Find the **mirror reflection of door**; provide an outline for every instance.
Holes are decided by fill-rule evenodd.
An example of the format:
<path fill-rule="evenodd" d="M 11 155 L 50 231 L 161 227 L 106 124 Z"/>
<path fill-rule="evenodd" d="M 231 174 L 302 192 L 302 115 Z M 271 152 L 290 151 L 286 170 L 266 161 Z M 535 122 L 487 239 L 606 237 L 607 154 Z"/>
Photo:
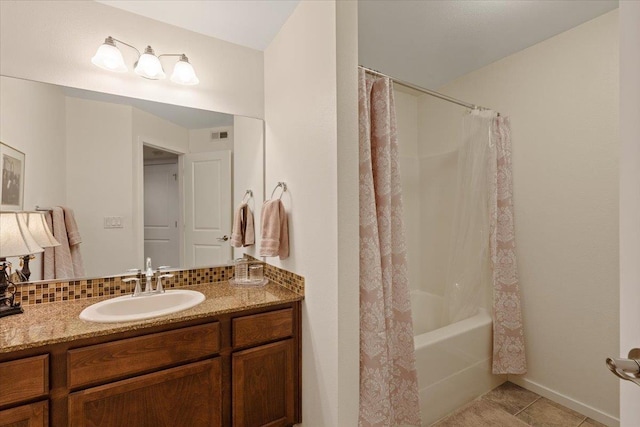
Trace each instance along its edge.
<path fill-rule="evenodd" d="M 188 268 L 207 265 L 227 263 L 231 260 L 231 247 L 228 240 L 231 230 L 231 218 L 232 214 L 231 199 L 231 152 L 226 150 L 184 154 L 185 220 L 184 238 L 185 242 L 185 266 Z"/>
<path fill-rule="evenodd" d="M 154 147 L 144 146 L 143 152 L 144 158 L 144 257 L 151 257 L 154 266 L 180 266 L 180 228 L 180 195 L 178 155 Z"/>

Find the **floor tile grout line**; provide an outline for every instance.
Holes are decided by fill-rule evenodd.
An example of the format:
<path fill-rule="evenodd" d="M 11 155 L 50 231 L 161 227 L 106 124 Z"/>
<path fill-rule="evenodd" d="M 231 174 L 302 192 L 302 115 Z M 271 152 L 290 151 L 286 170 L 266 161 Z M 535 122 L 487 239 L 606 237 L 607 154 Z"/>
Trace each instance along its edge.
<path fill-rule="evenodd" d="M 582 426 L 587 420 L 588 418 L 586 415 L 585 418 L 582 420 L 580 422 L 577 426 L 578 427 Z"/>
<path fill-rule="evenodd" d="M 542 396 L 538 396 L 536 399 L 529 404 L 527 405 L 519 411 L 512 415 L 515 417 L 520 414 L 520 413 L 524 411 L 535 403 L 542 398 Z"/>

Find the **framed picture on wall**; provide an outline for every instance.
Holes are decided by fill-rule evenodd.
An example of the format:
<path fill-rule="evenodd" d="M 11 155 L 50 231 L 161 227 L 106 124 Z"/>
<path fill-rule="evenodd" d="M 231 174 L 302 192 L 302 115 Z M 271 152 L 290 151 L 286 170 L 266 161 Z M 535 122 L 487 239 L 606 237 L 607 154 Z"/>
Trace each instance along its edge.
<path fill-rule="evenodd" d="M 25 154 L 7 145 L 0 142 L 0 168 L 1 174 L 0 185 L 0 210 L 6 210 L 15 211 L 23 209 L 24 180 L 25 164 Z"/>

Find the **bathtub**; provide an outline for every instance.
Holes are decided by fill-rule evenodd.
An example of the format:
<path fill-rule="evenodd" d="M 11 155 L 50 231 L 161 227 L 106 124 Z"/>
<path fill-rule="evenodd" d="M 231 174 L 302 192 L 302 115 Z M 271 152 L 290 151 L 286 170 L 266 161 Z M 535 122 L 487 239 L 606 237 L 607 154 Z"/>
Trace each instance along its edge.
<path fill-rule="evenodd" d="M 443 325 L 441 321 L 443 298 L 423 291 L 412 290 L 411 298 L 414 327 L 414 340 L 423 426 L 428 426 L 455 410 L 506 381 L 506 375 L 491 375 L 492 329 L 492 319 L 485 309 L 479 308 L 476 316 L 448 325 Z"/>

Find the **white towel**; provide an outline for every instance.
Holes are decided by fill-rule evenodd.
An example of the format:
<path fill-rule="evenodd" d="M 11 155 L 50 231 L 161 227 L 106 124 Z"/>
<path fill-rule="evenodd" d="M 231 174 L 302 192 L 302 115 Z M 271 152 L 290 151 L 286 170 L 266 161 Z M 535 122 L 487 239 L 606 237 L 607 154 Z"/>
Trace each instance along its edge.
<path fill-rule="evenodd" d="M 260 252 L 260 256 L 272 257 L 277 256 L 281 259 L 286 259 L 289 255 L 289 243 L 288 222 L 286 213 L 283 205 L 280 199 L 271 200 L 265 201 L 262 208 L 261 217 L 262 232 Z"/>

